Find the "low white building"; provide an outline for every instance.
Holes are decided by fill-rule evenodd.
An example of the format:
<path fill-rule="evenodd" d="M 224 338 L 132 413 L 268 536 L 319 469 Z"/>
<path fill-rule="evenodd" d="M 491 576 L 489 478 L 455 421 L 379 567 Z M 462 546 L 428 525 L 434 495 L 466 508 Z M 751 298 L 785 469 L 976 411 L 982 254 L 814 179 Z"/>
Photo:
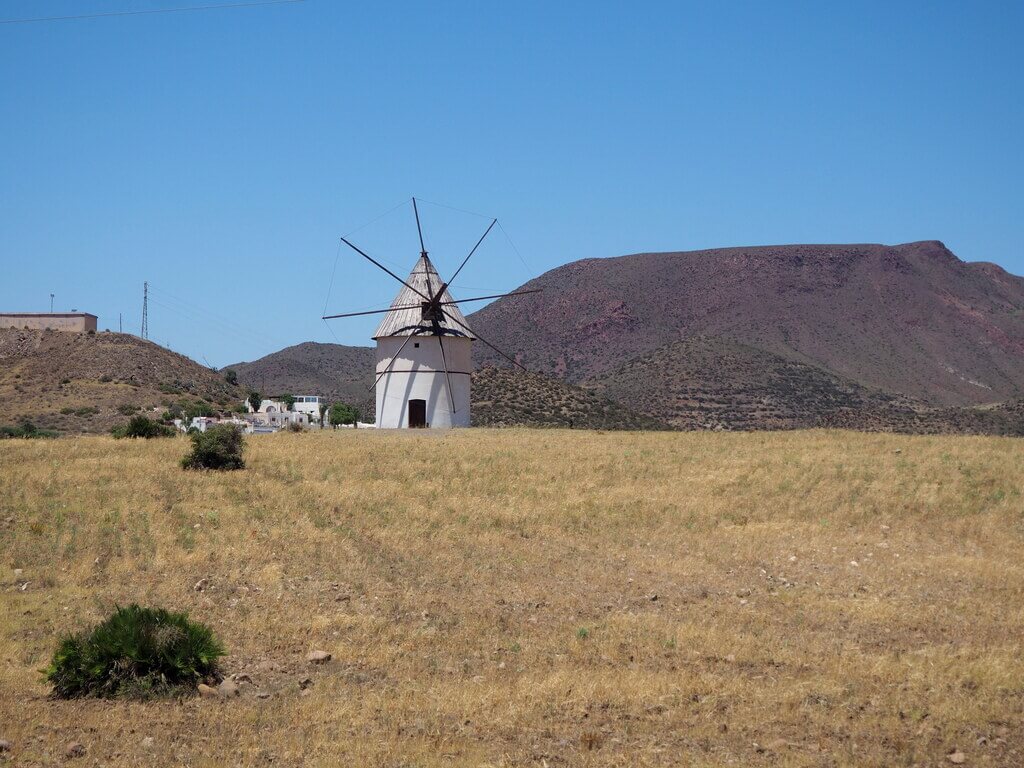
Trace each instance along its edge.
<path fill-rule="evenodd" d="M 253 409 L 252 404 L 246 401 L 247 411 L 251 414 L 264 414 L 262 415 L 289 413 L 298 413 L 306 415 L 306 423 L 322 424 L 321 407 L 325 405 L 325 399 L 318 396 L 308 395 L 303 395 L 294 397 L 294 402 L 290 408 L 287 402 L 282 399 L 262 399 L 258 409 Z"/>
<path fill-rule="evenodd" d="M 304 395 L 295 397 L 295 401 L 292 407 L 293 411 L 305 413 L 309 414 L 311 420 L 320 421 L 321 417 L 321 408 L 326 405 L 324 399 L 318 396 Z"/>

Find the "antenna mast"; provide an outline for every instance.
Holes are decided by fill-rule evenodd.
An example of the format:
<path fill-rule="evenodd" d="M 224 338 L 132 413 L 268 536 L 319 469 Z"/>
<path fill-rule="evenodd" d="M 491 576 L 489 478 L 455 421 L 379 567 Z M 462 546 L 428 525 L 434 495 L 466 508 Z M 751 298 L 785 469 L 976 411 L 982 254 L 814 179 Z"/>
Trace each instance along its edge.
<path fill-rule="evenodd" d="M 148 326 L 148 280 L 144 284 L 144 293 L 141 330 L 141 338 L 148 339 L 148 335 L 149 331 Z"/>

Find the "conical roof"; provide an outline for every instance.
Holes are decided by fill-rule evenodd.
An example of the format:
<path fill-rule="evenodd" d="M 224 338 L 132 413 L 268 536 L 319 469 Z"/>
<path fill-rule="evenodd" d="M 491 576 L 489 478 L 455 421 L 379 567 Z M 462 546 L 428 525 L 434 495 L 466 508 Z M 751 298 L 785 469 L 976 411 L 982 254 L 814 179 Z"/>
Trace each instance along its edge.
<path fill-rule="evenodd" d="M 443 282 L 427 255 L 423 253 L 406 280 L 407 286 L 403 286 L 393 301 L 391 307 L 413 307 L 388 312 L 373 335 L 374 339 L 385 337 L 411 335 L 416 328 L 432 329 L 432 321 L 422 318 L 422 305 L 426 300 L 423 296 L 435 296 L 442 287 Z M 470 338 L 475 338 L 468 329 L 468 323 L 456 304 L 442 307 L 446 316 L 438 321 L 438 325 L 442 328 Z M 454 300 L 446 287 L 440 301 L 450 302 Z M 417 290 L 411 290 L 409 286 Z"/>

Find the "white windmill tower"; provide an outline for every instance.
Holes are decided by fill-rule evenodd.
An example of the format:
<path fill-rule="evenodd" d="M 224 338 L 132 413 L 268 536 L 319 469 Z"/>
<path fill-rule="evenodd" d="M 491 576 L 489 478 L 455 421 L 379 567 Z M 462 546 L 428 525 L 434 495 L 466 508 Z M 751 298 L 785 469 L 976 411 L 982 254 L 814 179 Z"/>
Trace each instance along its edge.
<path fill-rule="evenodd" d="M 346 239 L 340 238 L 344 243 L 403 285 L 388 309 L 329 315 L 322 319 L 385 314 L 373 337 L 377 344 L 376 369 L 376 424 L 378 428 L 463 427 L 470 425 L 470 390 L 472 367 L 472 343 L 478 339 L 518 367 L 523 368 L 517 361 L 472 330 L 457 304 L 534 293 L 530 290 L 455 300 L 447 289 L 498 221 L 493 220 L 449 280 L 443 281 L 432 263 L 424 246 L 417 202 L 412 200 L 420 243 L 420 256 L 408 277 L 404 280 Z"/>

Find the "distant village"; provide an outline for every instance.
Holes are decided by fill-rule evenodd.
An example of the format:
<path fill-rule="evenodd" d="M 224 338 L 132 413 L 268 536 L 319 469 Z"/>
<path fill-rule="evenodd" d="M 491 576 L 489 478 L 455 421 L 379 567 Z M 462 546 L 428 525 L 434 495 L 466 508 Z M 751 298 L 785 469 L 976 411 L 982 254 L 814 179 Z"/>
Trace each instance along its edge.
<path fill-rule="evenodd" d="M 289 429 L 295 431 L 337 428 L 375 428 L 376 424 L 359 422 L 355 411 L 345 406 L 340 406 L 343 410 L 341 414 L 331 409 L 322 397 L 315 395 L 303 395 L 299 396 L 283 395 L 271 398 L 261 398 L 257 407 L 251 399 L 245 402 L 246 412 L 225 417 L 209 416 L 195 416 L 190 419 L 180 418 L 173 419 L 173 424 L 181 431 L 197 430 L 204 433 L 210 426 L 218 424 L 233 424 L 249 434 L 267 434 Z"/>

